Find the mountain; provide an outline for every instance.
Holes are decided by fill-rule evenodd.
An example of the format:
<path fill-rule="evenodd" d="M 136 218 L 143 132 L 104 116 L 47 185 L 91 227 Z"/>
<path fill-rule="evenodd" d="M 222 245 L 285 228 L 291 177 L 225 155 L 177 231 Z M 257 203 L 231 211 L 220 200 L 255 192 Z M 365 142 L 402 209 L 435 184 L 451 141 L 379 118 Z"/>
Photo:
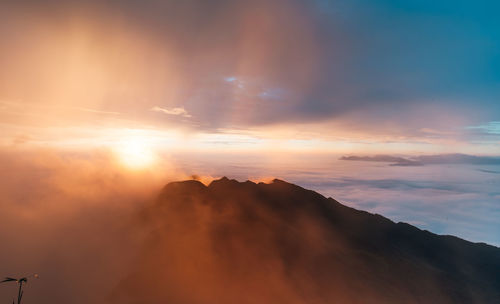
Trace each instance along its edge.
<path fill-rule="evenodd" d="M 123 279 L 114 291 L 112 299 L 117 303 L 217 303 L 221 304 L 238 303 L 488 303 L 500 303 L 500 249 L 486 244 L 473 243 L 451 236 L 440 236 L 404 223 L 395 223 L 384 217 L 344 206 L 333 199 L 277 179 L 269 184 L 237 181 L 221 178 L 206 186 L 197 181 L 174 182 L 165 186 L 154 205 L 144 211 L 139 224 L 150 235 L 129 276 Z"/>

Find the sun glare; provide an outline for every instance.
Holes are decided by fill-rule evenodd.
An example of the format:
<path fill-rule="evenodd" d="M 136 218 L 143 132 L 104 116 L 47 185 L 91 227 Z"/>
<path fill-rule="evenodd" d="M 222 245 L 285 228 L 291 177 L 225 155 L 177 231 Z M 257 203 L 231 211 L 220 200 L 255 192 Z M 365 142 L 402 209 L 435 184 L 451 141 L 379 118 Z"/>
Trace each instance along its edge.
<path fill-rule="evenodd" d="M 130 138 L 119 143 L 117 147 L 114 149 L 121 163 L 127 167 L 134 169 L 140 169 L 145 168 L 150 166 L 156 162 L 157 158 L 154 151 L 152 146 L 145 140 L 137 138 Z"/>

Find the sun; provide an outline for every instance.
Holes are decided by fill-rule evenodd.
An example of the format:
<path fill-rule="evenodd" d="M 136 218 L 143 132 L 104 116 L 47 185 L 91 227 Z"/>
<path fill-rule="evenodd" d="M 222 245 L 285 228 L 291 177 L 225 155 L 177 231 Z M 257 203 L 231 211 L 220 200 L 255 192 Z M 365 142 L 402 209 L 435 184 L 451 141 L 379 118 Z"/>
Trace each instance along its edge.
<path fill-rule="evenodd" d="M 143 139 L 139 138 L 128 138 L 118 143 L 114 150 L 117 155 L 120 162 L 125 166 L 131 169 L 141 169 L 146 168 L 152 165 L 157 161 L 157 157 L 151 144 L 147 141 Z"/>

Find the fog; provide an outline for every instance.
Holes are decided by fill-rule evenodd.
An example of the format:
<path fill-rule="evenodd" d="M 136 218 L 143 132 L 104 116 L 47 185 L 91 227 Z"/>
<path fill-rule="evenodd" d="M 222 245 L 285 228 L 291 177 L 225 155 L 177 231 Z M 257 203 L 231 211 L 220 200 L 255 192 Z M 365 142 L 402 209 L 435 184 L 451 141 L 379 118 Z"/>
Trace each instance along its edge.
<path fill-rule="evenodd" d="M 112 155 L 104 151 L 76 155 L 44 150 L 32 151 L 1 152 L 0 157 L 0 191 L 1 195 L 0 240 L 2 247 L 0 254 L 0 274 L 4 276 L 19 277 L 35 273 L 40 274 L 40 279 L 29 279 L 24 298 L 25 303 L 101 303 L 111 288 L 128 271 L 124 267 L 134 255 L 142 238 L 140 230 L 131 230 L 138 213 L 156 193 L 171 172 L 157 171 L 129 172 L 112 159 Z M 15 296 L 17 288 L 14 283 L 2 283 L 0 287 L 0 299 L 7 301 Z"/>
<path fill-rule="evenodd" d="M 221 303 L 230 303 L 233 296 L 271 286 L 275 294 L 253 293 L 248 299 L 261 303 L 279 298 L 291 303 L 300 303 L 318 283 L 310 283 L 300 267 L 289 269 L 283 268 L 288 252 L 300 251 L 300 245 L 312 249 L 309 253 L 299 253 L 297 262 L 320 256 L 323 249 L 316 242 L 324 233 L 322 224 L 297 214 L 293 216 L 301 231 L 291 245 L 286 240 L 289 233 L 286 223 L 274 222 L 270 213 L 258 208 L 252 211 L 263 222 L 244 222 L 250 219 L 231 209 L 225 213 L 216 213 L 217 207 L 194 202 L 186 207 L 169 212 L 157 206 L 161 188 L 170 181 L 197 179 L 206 184 L 224 175 L 242 180 L 268 181 L 278 177 L 335 198 L 348 205 L 387 216 L 392 220 L 409 222 L 433 232 L 457 235 L 473 241 L 486 241 L 492 244 L 499 244 L 494 231 L 498 229 L 495 182 L 499 177 L 494 166 L 450 165 L 432 165 L 416 167 L 389 166 L 391 164 L 342 161 L 331 155 L 292 155 L 288 156 L 191 154 L 163 156 L 151 167 L 133 170 L 123 165 L 112 152 L 104 149 L 84 152 L 74 152 L 46 149 L 11 149 L 0 152 L 0 209 L 0 243 L 0 276 L 19 277 L 38 272 L 40 279 L 29 279 L 24 298 L 25 303 L 100 303 L 123 301 L 134 294 L 164 297 L 167 293 L 171 300 L 201 302 L 208 299 Z M 136 281 L 150 274 L 168 288 L 158 295 Z M 3 282 L 0 286 L 0 300 L 9 301 L 16 295 L 16 284 Z M 246 262 L 239 266 L 230 262 L 228 254 Z M 222 223 L 223 229 L 214 234 L 214 223 Z M 188 283 L 201 289 L 193 294 Z M 262 269 L 254 269 L 259 260 L 264 262 Z M 282 239 L 286 244 L 276 244 L 276 234 Z M 226 282 L 230 282 L 231 292 L 225 293 Z M 143 286 L 134 291 L 132 285 Z M 247 282 L 254 282 L 256 286 L 248 286 Z M 154 291 L 158 284 L 149 286 Z M 164 250 L 176 247 L 175 251 Z M 228 297 L 221 299 L 223 293 Z"/>

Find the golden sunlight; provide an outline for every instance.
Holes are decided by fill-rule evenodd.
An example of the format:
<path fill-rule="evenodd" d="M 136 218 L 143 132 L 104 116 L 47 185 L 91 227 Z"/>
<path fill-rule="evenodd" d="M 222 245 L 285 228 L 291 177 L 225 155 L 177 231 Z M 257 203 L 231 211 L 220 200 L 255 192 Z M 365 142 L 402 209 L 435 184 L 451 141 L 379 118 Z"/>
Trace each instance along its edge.
<path fill-rule="evenodd" d="M 139 138 L 132 138 L 134 137 L 123 140 L 112 150 L 114 150 L 120 162 L 127 167 L 133 169 L 142 169 L 150 166 L 157 161 L 157 157 L 152 146 L 146 140 Z"/>

